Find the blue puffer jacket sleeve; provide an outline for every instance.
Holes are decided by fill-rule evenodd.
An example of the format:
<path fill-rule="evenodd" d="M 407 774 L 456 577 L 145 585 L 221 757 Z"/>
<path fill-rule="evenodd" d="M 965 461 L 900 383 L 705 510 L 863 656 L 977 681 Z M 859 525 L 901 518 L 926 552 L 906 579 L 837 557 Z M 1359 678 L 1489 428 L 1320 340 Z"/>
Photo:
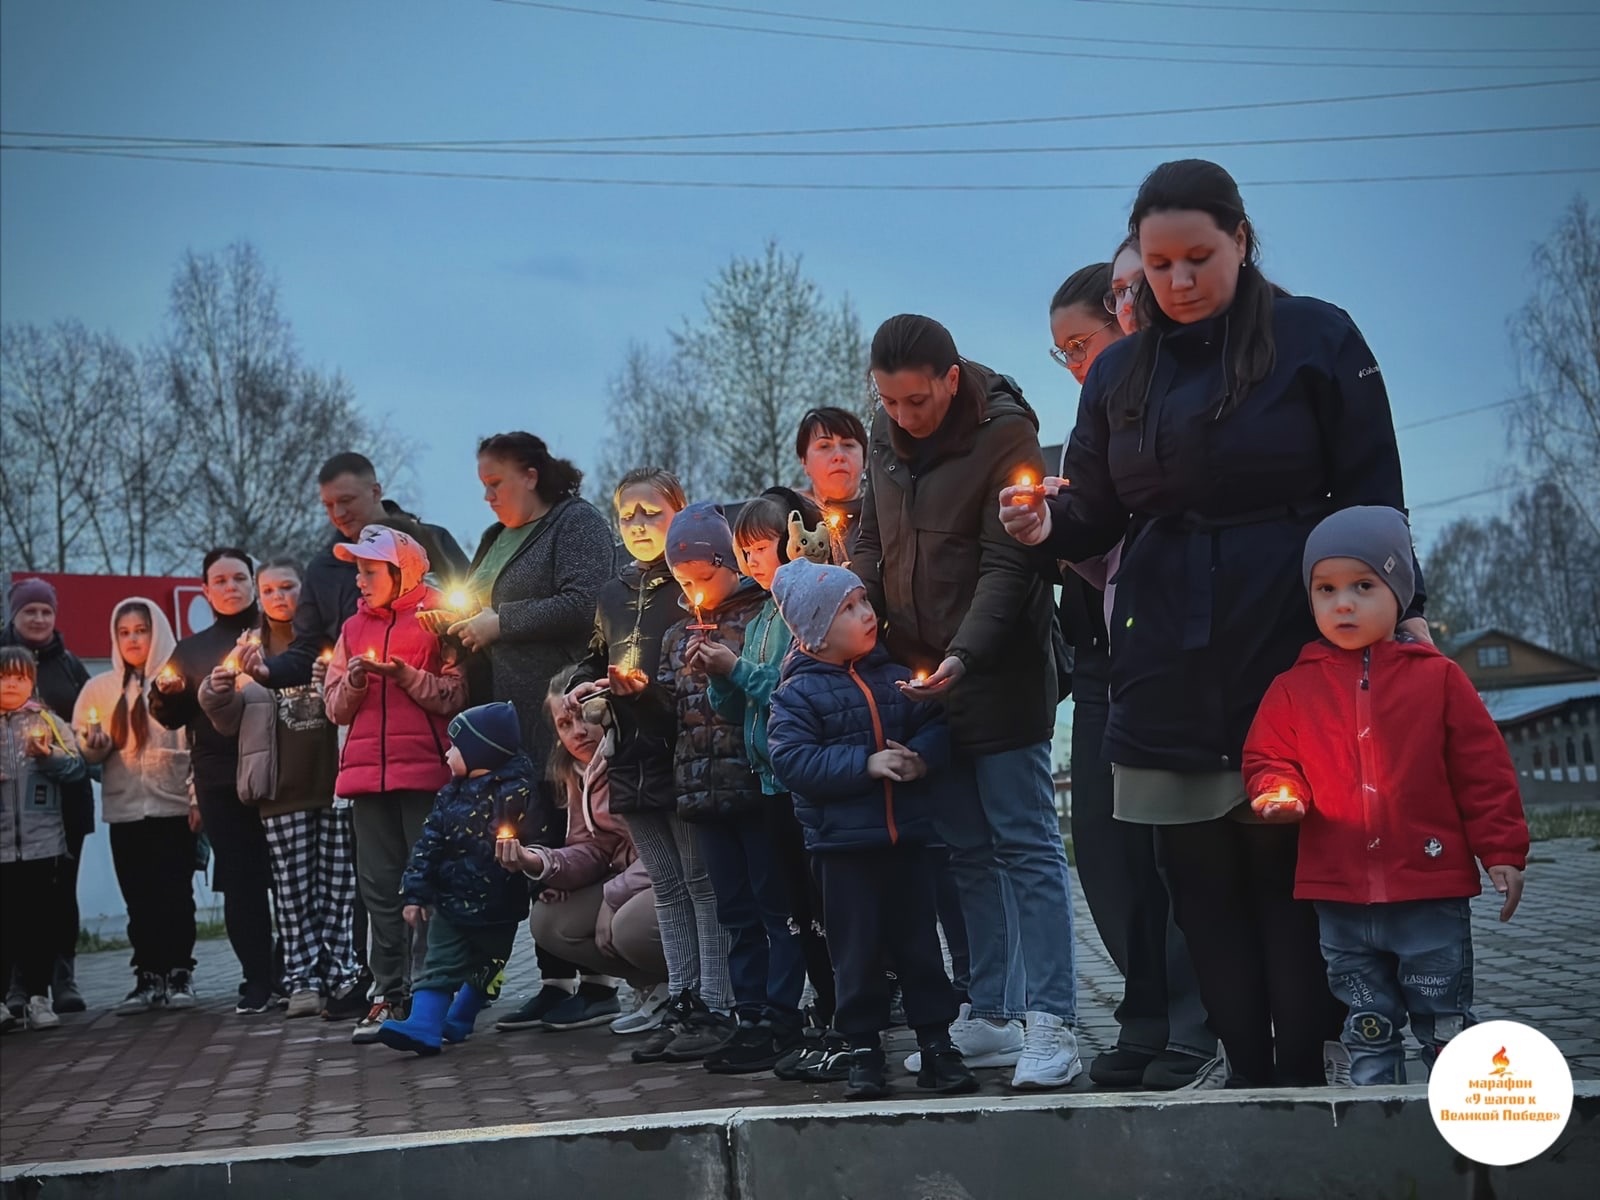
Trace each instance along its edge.
<path fill-rule="evenodd" d="M 867 744 L 828 742 L 823 727 L 823 714 L 815 704 L 818 698 L 814 689 L 794 687 L 777 691 L 772 698 L 772 713 L 768 732 L 769 748 L 776 777 L 793 793 L 803 794 L 808 800 L 825 803 L 831 799 L 848 799 L 874 783 L 867 774 L 867 761 L 874 748 Z"/>

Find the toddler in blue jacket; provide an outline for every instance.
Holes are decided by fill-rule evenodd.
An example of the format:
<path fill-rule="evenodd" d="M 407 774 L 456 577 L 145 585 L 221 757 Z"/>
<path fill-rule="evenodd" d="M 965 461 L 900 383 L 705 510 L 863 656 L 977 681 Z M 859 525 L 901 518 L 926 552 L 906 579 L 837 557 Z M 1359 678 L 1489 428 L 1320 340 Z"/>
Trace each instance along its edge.
<path fill-rule="evenodd" d="M 978 1084 L 948 1037 L 957 1002 L 945 970 L 936 926 L 935 871 L 927 846 L 934 836 L 925 776 L 948 763 L 948 736 L 939 707 L 910 701 L 900 690 L 911 674 L 878 645 L 878 621 L 859 579 L 847 569 L 800 559 L 781 566 L 773 579 L 772 594 L 796 641 L 773 697 L 768 737 L 772 769 L 789 792 L 818 872 L 837 985 L 836 1029 L 851 1045 L 848 1096 L 873 1099 L 889 1091 L 881 1035 L 889 1024 L 889 985 L 885 970 L 892 964 L 899 976 L 906 1015 L 922 1050 L 917 1086 L 947 1094 L 971 1092 Z"/>

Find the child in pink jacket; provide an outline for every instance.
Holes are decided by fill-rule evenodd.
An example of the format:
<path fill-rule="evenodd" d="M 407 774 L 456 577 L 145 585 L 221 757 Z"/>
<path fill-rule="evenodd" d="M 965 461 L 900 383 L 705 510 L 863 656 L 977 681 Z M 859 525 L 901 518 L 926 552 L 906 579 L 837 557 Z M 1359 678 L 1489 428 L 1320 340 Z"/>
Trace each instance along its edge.
<path fill-rule="evenodd" d="M 417 610 L 442 606 L 423 580 L 429 565 L 425 551 L 408 534 L 383 526 L 366 526 L 357 542 L 334 546 L 335 556 L 355 563 L 361 599 L 357 611 L 344 625 L 324 682 L 328 718 L 349 729 L 341 753 L 336 793 L 353 801 L 358 884 L 371 927 L 370 967 L 375 979 L 371 1008 L 354 1030 L 353 1042 L 373 1044 L 384 1021 L 405 1016 L 407 964 L 411 961 L 400 890 L 402 873 L 438 790 L 449 780 L 447 720 L 466 706 L 466 682 L 452 656 L 448 660 L 441 640 L 418 621 Z"/>

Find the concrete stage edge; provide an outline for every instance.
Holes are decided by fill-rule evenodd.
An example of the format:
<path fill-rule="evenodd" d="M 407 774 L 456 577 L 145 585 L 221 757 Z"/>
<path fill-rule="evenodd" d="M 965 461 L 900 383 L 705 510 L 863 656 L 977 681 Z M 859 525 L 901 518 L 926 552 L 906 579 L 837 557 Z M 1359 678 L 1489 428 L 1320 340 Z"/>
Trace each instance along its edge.
<path fill-rule="evenodd" d="M 1572 1118 L 1553 1148 L 1531 1163 L 1511 1168 L 1480 1167 L 1455 1154 L 1433 1128 L 1423 1085 L 1390 1089 L 1210 1092 L 1184 1095 L 1100 1094 L 731 1109 L 316 1142 L 229 1151 L 18 1165 L 0 1171 L 5 1200 L 256 1200 L 446 1200 L 459 1196 L 647 1196 L 654 1200 L 993 1200 L 1125 1198 L 1366 1197 L 1402 1200 L 1562 1200 L 1600 1196 L 1600 1081 L 1580 1081 Z"/>

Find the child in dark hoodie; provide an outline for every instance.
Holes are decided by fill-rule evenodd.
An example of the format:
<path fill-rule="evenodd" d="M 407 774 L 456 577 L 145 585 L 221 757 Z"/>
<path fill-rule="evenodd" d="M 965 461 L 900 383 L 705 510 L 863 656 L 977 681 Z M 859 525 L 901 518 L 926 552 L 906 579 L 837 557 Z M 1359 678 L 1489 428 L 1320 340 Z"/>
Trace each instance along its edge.
<path fill-rule="evenodd" d="M 424 1055 L 439 1054 L 441 1041 L 466 1041 L 487 998 L 488 988 L 508 960 L 520 924 L 530 911 L 527 878 L 498 867 L 495 849 L 499 838 L 522 839 L 535 794 L 535 770 L 521 749 L 518 717 L 511 703 L 497 702 L 466 710 L 453 718 L 447 730 L 453 743 L 447 753 L 452 779 L 440 790 L 413 849 L 401 883 L 404 920 L 414 928 L 426 921 L 429 929 L 425 966 L 414 984 L 411 1011 L 406 1021 L 389 1019 L 379 1027 L 377 1040 L 392 1048 Z"/>
<path fill-rule="evenodd" d="M 719 713 L 709 693 L 705 652 L 714 645 L 739 655 L 748 626 L 764 606 L 765 591 L 739 574 L 732 530 L 719 507 L 705 503 L 690 505 L 671 522 L 664 556 L 683 594 L 684 617 L 664 636 L 660 680 L 676 697 L 678 731 L 674 765 L 679 817 L 693 826 L 694 838 L 715 890 L 718 917 L 728 937 L 727 961 L 739 1024 L 692 1011 L 684 1033 L 667 1050 L 668 1061 L 685 1061 L 692 1052 L 713 1073 L 748 1073 L 769 1070 L 800 1041 L 805 965 L 797 940 L 788 932 L 789 898 L 769 835 L 761 783 L 750 765 L 741 721 Z"/>
<path fill-rule="evenodd" d="M 914 701 L 903 693 L 911 674 L 878 645 L 878 620 L 858 577 L 846 569 L 800 559 L 780 566 L 773 580 L 773 597 L 797 644 L 773 697 L 767 743 L 774 772 L 789 792 L 818 871 L 837 987 L 836 1029 L 850 1044 L 849 1097 L 875 1099 L 889 1090 L 881 1034 L 888 1027 L 890 992 L 886 969 L 892 962 L 900 979 L 906 1016 L 920 1043 L 918 1086 L 947 1094 L 970 1092 L 978 1085 L 948 1036 L 958 1006 L 943 963 L 936 925 L 935 868 L 926 846 L 933 836 L 930 800 L 919 780 L 949 763 L 948 735 L 939 706 Z"/>

